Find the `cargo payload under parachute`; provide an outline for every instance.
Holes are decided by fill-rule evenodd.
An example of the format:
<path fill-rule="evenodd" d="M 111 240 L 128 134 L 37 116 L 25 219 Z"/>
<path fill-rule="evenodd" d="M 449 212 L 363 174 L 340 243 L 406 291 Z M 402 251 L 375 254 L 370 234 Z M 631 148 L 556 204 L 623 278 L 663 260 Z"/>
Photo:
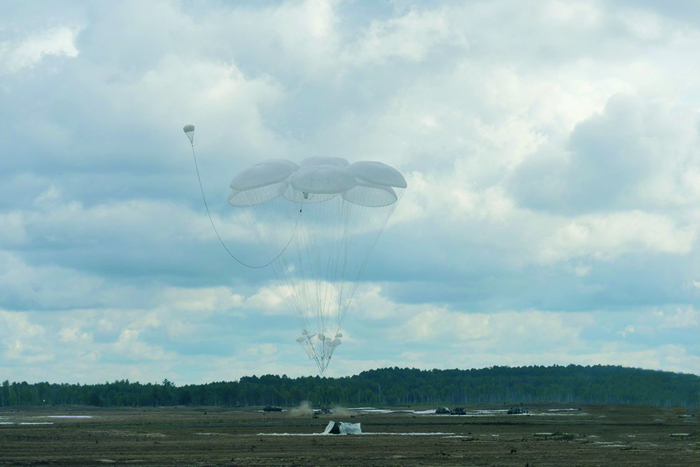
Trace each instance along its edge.
<path fill-rule="evenodd" d="M 296 315 L 303 330 L 297 340 L 323 375 L 335 350 L 342 342 L 341 326 L 371 251 L 407 186 L 405 179 L 398 170 L 380 162 L 360 161 L 351 164 L 343 158 L 318 156 L 305 159 L 299 164 L 283 159 L 274 159 L 261 162 L 238 173 L 231 181 L 228 203 L 232 206 L 237 223 L 255 234 L 263 259 L 271 265 L 279 282 L 276 291 Z M 192 142 L 194 127 L 189 125 L 183 128 Z"/>

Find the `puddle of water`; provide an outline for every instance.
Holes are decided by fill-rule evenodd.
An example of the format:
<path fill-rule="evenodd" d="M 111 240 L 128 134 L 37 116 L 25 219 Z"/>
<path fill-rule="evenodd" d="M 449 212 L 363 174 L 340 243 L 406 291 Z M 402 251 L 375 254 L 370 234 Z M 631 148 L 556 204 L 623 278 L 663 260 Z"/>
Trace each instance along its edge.
<path fill-rule="evenodd" d="M 570 412 L 566 411 L 568 412 L 552 412 L 536 413 L 532 413 L 528 415 L 535 416 L 545 416 L 549 417 L 560 416 L 565 416 L 569 417 L 574 416 L 580 416 L 589 415 L 587 414 L 588 413 L 576 411 L 578 412 Z"/>
<path fill-rule="evenodd" d="M 439 432 L 414 432 L 408 433 L 386 432 L 378 432 L 366 433 L 364 432 L 360 434 L 348 435 L 346 436 L 438 436 L 459 437 L 464 435 L 456 435 L 455 433 Z M 256 436 L 289 436 L 293 437 L 295 436 L 299 437 L 320 436 L 334 436 L 334 435 L 321 433 L 313 433 L 309 434 L 305 433 L 260 433 Z M 344 436 L 342 435 L 335 435 L 337 436 Z"/>
<path fill-rule="evenodd" d="M 347 408 L 348 411 L 365 413 L 370 414 L 379 414 L 400 413 L 410 412 L 412 411 L 400 410 L 384 409 L 372 407 L 359 407 L 355 408 Z"/>
<path fill-rule="evenodd" d="M 362 433 L 362 435 L 387 436 L 447 436 L 456 435 L 455 433 L 443 432 L 415 432 L 407 433 L 385 432 L 377 432 L 375 433 Z"/>
<path fill-rule="evenodd" d="M 65 419 L 88 419 L 93 418 L 93 416 L 83 415 L 52 415 L 50 416 L 46 416 L 42 418 L 46 418 Z M 43 417 L 38 417 L 41 418 Z"/>
<path fill-rule="evenodd" d="M 400 410 L 384 409 L 372 407 L 355 407 L 346 409 L 349 411 L 370 414 L 408 413 L 416 415 L 436 415 L 436 409 L 416 410 L 408 410 L 404 409 Z M 453 414 L 439 414 L 447 416 L 478 417 L 485 417 L 497 415 L 502 415 L 507 413 L 508 409 L 502 409 L 488 410 L 485 409 L 481 410 L 473 410 L 461 415 Z M 549 412 L 535 414 L 540 416 L 571 415 L 586 415 L 577 409 L 549 409 Z M 536 415 L 534 414 L 515 414 L 518 415 Z"/>
<path fill-rule="evenodd" d="M 607 442 L 599 441 L 592 443 L 603 447 L 627 447 L 627 445 L 618 443 L 619 442 Z"/>

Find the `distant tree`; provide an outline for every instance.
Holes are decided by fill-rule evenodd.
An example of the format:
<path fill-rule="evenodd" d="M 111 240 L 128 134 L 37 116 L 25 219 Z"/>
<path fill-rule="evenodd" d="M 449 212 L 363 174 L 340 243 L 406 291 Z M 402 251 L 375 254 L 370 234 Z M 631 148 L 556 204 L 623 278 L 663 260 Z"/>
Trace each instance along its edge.
<path fill-rule="evenodd" d="M 229 406 L 252 405 L 296 405 L 305 400 L 326 404 L 399 405 L 423 404 L 460 405 L 483 403 L 511 404 L 553 401 L 564 402 L 582 402 L 697 407 L 700 402 L 700 376 L 611 366 L 570 366 L 499 367 L 465 370 L 429 370 L 390 368 L 366 371 L 352 377 L 334 378 L 304 377 L 299 378 L 271 375 L 244 377 L 238 381 L 213 383 L 178 387 L 166 378 L 161 384 L 132 382 L 125 380 L 93 385 L 37 383 L 33 384 L 4 381 L 0 393 L 0 405 L 83 404 L 99 406 L 214 405 Z"/>
<path fill-rule="evenodd" d="M 1 406 L 9 406 L 10 404 L 10 385 L 9 380 L 5 380 L 2 384 L 2 390 L 0 394 L 2 399 L 0 403 Z"/>
<path fill-rule="evenodd" d="M 98 392 L 94 391 L 89 394 L 89 396 L 87 402 L 88 405 L 95 406 L 100 406 L 102 405 L 100 396 Z"/>

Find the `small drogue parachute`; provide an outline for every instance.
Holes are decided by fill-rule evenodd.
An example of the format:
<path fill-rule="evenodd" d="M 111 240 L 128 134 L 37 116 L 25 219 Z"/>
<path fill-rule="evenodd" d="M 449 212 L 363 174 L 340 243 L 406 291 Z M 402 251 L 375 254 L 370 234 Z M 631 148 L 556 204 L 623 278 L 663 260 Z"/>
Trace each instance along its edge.
<path fill-rule="evenodd" d="M 193 144 L 194 133 L 195 129 L 194 125 L 188 124 L 190 125 L 184 125 L 183 130 L 190 141 Z"/>
<path fill-rule="evenodd" d="M 407 185 L 405 179 L 398 170 L 380 162 L 364 161 L 352 163 L 337 157 L 310 157 L 298 164 L 284 159 L 272 159 L 254 165 L 238 173 L 231 181 L 228 200 L 238 221 L 254 232 L 268 259 L 280 255 L 272 265 L 278 280 L 277 293 L 296 316 L 302 329 L 301 334 L 296 340 L 316 364 L 321 375 L 326 370 L 336 348 L 341 345 L 343 336 L 341 328 L 369 255 Z"/>

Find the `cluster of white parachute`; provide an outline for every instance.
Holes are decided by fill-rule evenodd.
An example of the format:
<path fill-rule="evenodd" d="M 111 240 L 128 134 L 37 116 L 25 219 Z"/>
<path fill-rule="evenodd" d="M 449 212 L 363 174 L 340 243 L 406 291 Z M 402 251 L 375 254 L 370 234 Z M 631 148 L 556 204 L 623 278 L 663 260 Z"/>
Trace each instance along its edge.
<path fill-rule="evenodd" d="M 255 234 L 263 259 L 271 262 L 279 283 L 273 295 L 282 299 L 295 312 L 303 330 L 297 341 L 316 364 L 321 374 L 326 370 L 334 351 L 342 342 L 341 326 L 371 251 L 407 186 L 406 181 L 398 170 L 380 162 L 364 161 L 352 163 L 337 157 L 310 157 L 297 164 L 287 160 L 277 159 L 261 162 L 239 173 L 231 180 L 228 202 L 233 207 L 237 222 Z"/>

